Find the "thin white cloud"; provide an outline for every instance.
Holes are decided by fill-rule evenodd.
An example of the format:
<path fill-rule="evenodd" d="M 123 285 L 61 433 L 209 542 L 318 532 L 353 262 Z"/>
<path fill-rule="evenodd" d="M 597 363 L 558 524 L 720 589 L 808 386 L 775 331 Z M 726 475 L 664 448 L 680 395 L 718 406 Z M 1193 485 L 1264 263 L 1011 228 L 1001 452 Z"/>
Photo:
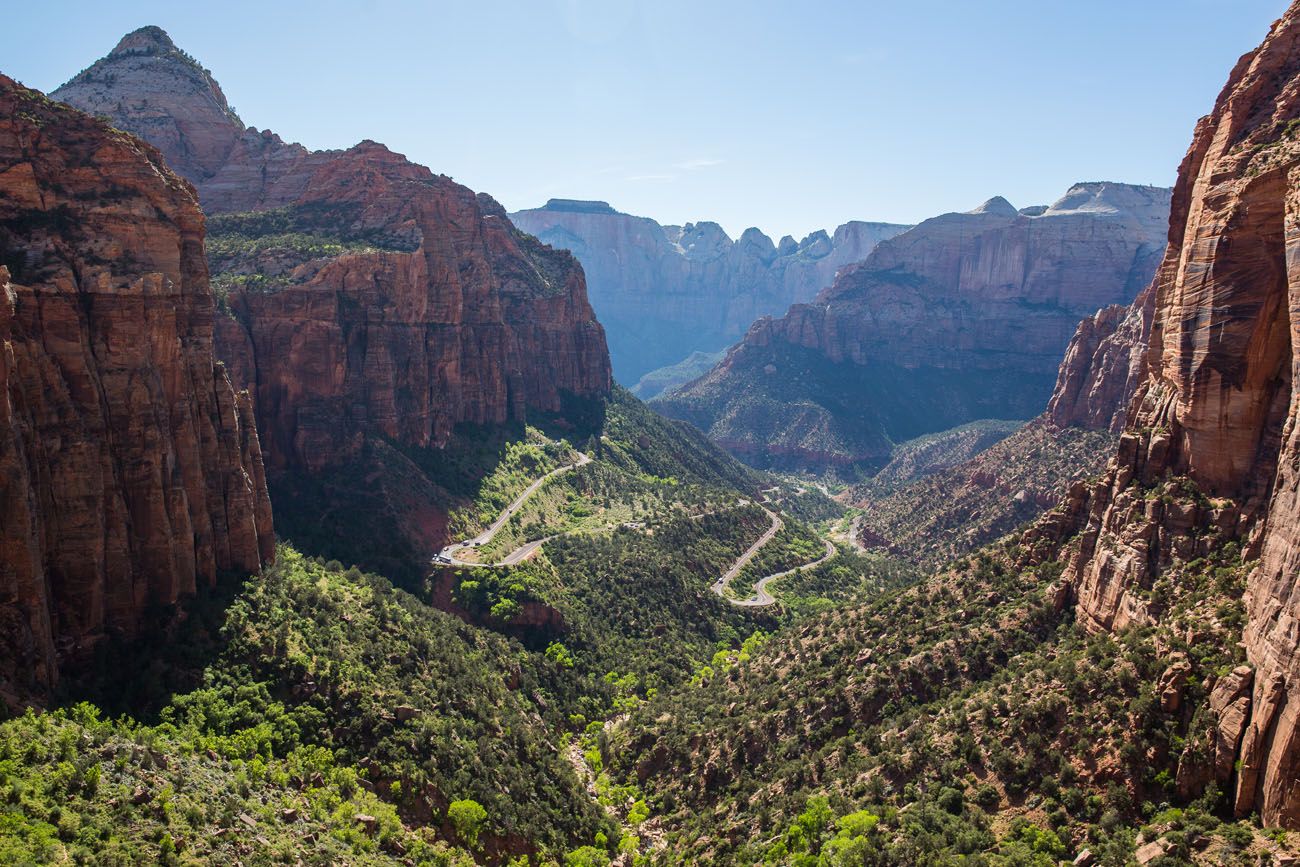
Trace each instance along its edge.
<path fill-rule="evenodd" d="M 692 171 L 711 167 L 723 164 L 726 160 L 709 158 L 694 158 L 676 164 L 676 168 L 688 171 Z"/>
<path fill-rule="evenodd" d="M 675 180 L 677 175 L 668 173 L 651 173 L 649 174 L 641 174 L 628 176 L 624 179 L 631 182 L 665 182 Z"/>

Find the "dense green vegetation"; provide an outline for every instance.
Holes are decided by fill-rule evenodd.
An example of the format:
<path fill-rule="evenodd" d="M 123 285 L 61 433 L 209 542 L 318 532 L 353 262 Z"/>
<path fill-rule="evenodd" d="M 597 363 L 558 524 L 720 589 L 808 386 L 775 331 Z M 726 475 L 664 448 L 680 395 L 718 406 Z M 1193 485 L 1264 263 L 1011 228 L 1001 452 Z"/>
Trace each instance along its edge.
<path fill-rule="evenodd" d="M 1224 804 L 1214 787 L 1193 803 L 1179 799 L 1174 782 L 1178 761 L 1206 728 L 1207 681 L 1240 663 L 1241 594 L 1247 570 L 1234 543 L 1223 544 L 1211 558 L 1175 564 L 1147 594 L 1160 613 L 1160 624 L 1092 636 L 1074 623 L 1056 588 L 1061 563 L 1045 562 L 1011 542 L 971 557 L 954 571 L 867 603 L 796 622 L 723 676 L 696 680 L 660 694 L 607 732 L 603 762 L 616 780 L 637 780 L 665 838 L 664 863 L 771 864 L 925 864 L 1052 865 L 1087 848 L 1101 865 L 1128 865 L 1138 843 L 1160 843 L 1165 865 L 1187 864 L 1194 853 L 1204 863 L 1246 864 L 1285 836 L 1223 821 Z M 1161 697 L 1172 671 L 1184 663 L 1176 706 Z M 1156 492 L 1174 499 L 1184 495 L 1175 484 Z"/>
<path fill-rule="evenodd" d="M 762 577 L 795 568 L 820 559 L 826 554 L 825 546 L 819 535 L 808 526 L 794 520 L 786 520 L 782 529 L 766 544 L 762 547 L 731 583 L 729 590 L 738 597 L 744 598 L 753 595 L 755 583 Z"/>
<path fill-rule="evenodd" d="M 435 496 L 450 506 L 457 533 L 474 533 L 534 480 L 586 450 L 595 462 L 551 479 L 515 522 L 515 539 L 537 529 L 559 534 L 535 557 L 511 568 L 458 568 L 406 580 L 414 596 L 376 576 L 282 546 L 275 566 L 237 591 L 196 600 L 181 630 L 128 648 L 109 643 L 85 677 L 65 683 L 66 696 L 90 696 L 120 720 L 110 721 L 91 705 L 12 720 L 0 727 L 10 746 L 0 753 L 0 786 L 12 786 L 1 839 L 16 862 L 97 856 L 101 863 L 273 860 L 315 845 L 315 863 L 450 863 L 458 858 L 496 863 L 516 854 L 550 855 L 570 863 L 606 863 L 617 851 L 642 852 L 651 844 L 634 831 L 651 816 L 638 791 L 581 761 L 600 797 L 592 801 L 575 772 L 571 752 L 598 757 L 602 723 L 715 665 L 721 669 L 750 657 L 773 613 L 736 608 L 709 592 L 709 585 L 769 524 L 762 508 L 740 504 L 762 481 L 682 424 L 663 420 L 620 391 L 597 416 L 598 427 L 556 437 L 557 427 L 463 432 L 445 451 L 412 452 L 380 443 L 374 449 L 410 477 L 439 480 Z M 383 512 L 331 511 L 325 503 L 346 498 L 334 490 L 317 501 L 317 513 L 279 510 L 280 527 L 319 551 L 404 556 L 383 543 Z M 353 483 L 379 502 L 391 494 L 366 474 L 372 452 L 359 461 Z M 557 501 L 571 510 L 558 524 L 545 504 Z M 630 526 L 604 518 L 641 518 Z"/>
<path fill-rule="evenodd" d="M 491 524 L 502 510 L 532 483 L 561 466 L 574 463 L 579 455 L 569 443 L 547 439 L 537 428 L 527 427 L 520 439 L 503 441 L 493 458 L 490 469 L 479 479 L 471 503 L 452 512 L 447 526 L 454 539 L 472 537 Z M 481 439 L 475 439 L 474 446 L 481 455 L 485 444 Z"/>
<path fill-rule="evenodd" d="M 801 570 L 775 582 L 768 590 L 781 599 L 778 615 L 786 626 L 800 621 L 813 614 L 834 610 L 848 604 L 879 597 L 918 582 L 920 574 L 912 564 L 880 554 L 861 554 L 840 545 L 836 557 L 817 566 Z"/>
<path fill-rule="evenodd" d="M 1196 858 L 1243 865 L 1276 842 L 1248 824 L 1226 822 L 1217 789 L 1189 803 L 1174 787 L 1178 758 L 1202 745 L 1208 684 L 1239 662 L 1244 564 L 1235 544 L 1171 569 L 1157 585 L 1138 591 L 1162 625 L 1094 636 L 1077 627 L 1055 588 L 1067 550 L 1023 549 L 1012 539 L 959 560 L 953 569 L 919 584 L 912 565 L 840 546 L 833 558 L 779 580 L 773 608 L 736 608 L 708 588 L 770 524 L 757 497 L 782 510 L 786 525 L 733 582 L 743 596 L 756 578 L 818 559 L 841 509 L 817 488 L 755 474 L 619 391 L 581 426 L 539 418 L 534 427 L 462 432 L 445 451 L 384 450 L 385 457 L 436 488 L 458 536 L 477 532 L 536 479 L 586 451 L 594 462 L 549 479 L 483 554 L 493 560 L 529 538 L 554 537 L 517 566 L 444 568 L 406 580 L 409 593 L 374 575 L 281 546 L 275 566 L 228 597 L 201 599 L 178 632 L 126 651 L 110 644 L 86 678 L 66 684 L 66 696 L 96 701 L 0 723 L 0 858 L 17 863 L 272 862 L 308 853 L 306 863 L 560 863 L 864 865 L 1054 865 L 1086 848 L 1103 867 L 1128 865 L 1138 844 L 1160 843 L 1163 867 Z M 1174 658 L 1187 661 L 1179 712 L 1164 709 L 1157 688 Z M 374 552 L 384 552 L 382 517 L 351 512 L 336 520 L 372 523 Z M 1149 492 L 1171 502 L 1200 494 L 1171 482 Z"/>
<path fill-rule="evenodd" d="M 115 852 L 98 863 L 168 862 L 171 855 L 229 863 L 239 856 L 267 862 L 287 853 L 315 851 L 314 863 L 384 863 L 404 855 L 437 864 L 450 844 L 490 856 L 533 845 L 559 852 L 615 830 L 586 796 L 556 745 L 563 718 L 554 697 L 568 694 L 566 667 L 430 607 L 378 577 L 309 559 L 282 546 L 275 566 L 247 585 L 226 609 L 219 633 L 206 635 L 209 657 L 193 687 L 163 700 L 154 725 L 103 721 L 95 709 L 81 705 L 59 715 L 29 715 L 0 725 L 0 783 L 10 794 L 0 813 L 3 843 L 16 856 L 4 863 L 41 862 L 63 853 Z M 472 836 L 459 829 L 449 805 L 471 800 L 485 811 Z M 129 658 L 111 667 L 124 682 L 137 676 Z"/>
<path fill-rule="evenodd" d="M 798 520 L 813 524 L 830 521 L 840 517 L 845 513 L 845 507 L 826 493 L 819 485 L 812 485 L 797 477 L 791 478 L 782 477 L 783 483 L 778 489 L 770 488 L 766 489 L 769 505 Z"/>
<path fill-rule="evenodd" d="M 654 515 L 694 514 L 728 504 L 762 486 L 764 477 L 732 459 L 690 426 L 661 418 L 618 386 L 607 400 L 575 402 L 558 419 L 539 415 L 526 425 L 459 426 L 450 442 L 442 449 L 407 448 L 370 436 L 361 452 L 324 474 L 279 473 L 268 477 L 278 533 L 303 551 L 380 572 L 409 589 L 418 587 L 428 572 L 428 558 L 446 542 L 474 536 L 509 501 L 545 471 L 571 461 L 579 450 L 591 455 L 595 463 L 555 478 L 510 522 L 495 545 L 483 552 L 487 559 L 507 553 L 522 542 L 573 529 L 607 530 L 624 522 L 650 520 Z"/>

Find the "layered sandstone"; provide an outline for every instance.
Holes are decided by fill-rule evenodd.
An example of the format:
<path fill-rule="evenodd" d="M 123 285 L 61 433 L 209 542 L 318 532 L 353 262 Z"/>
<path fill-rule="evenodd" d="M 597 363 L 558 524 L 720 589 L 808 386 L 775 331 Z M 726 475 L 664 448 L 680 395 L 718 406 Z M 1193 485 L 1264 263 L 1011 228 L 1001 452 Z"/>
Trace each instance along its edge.
<path fill-rule="evenodd" d="M 1050 208 L 1019 211 L 998 197 L 971 212 L 939 216 L 879 245 L 863 263 L 846 269 L 813 303 L 794 305 L 783 317 L 759 319 L 719 367 L 658 403 L 665 412 L 695 422 L 720 443 L 757 464 L 823 469 L 835 465 L 878 465 L 888 459 L 893 443 L 981 418 L 1029 418 L 1040 414 L 1053 390 L 1060 359 L 1080 321 L 1105 305 L 1128 305 L 1151 278 L 1164 246 L 1169 190 L 1108 183 L 1078 184 Z"/>
<path fill-rule="evenodd" d="M 1048 420 L 1059 428 L 1074 427 L 1118 433 L 1123 429 L 1128 406 L 1145 372 L 1144 364 L 1154 306 L 1154 287 L 1148 287 L 1129 307 L 1112 305 L 1083 320 L 1067 348 L 1046 413 Z"/>
<path fill-rule="evenodd" d="M 204 221 L 190 186 L 167 169 L 157 151 L 141 141 L 0 76 L 0 619 L 0 695 L 24 696 L 52 687 L 63 662 L 81 656 L 105 636 L 137 634 L 149 610 L 168 606 L 227 572 L 252 573 L 273 556 L 274 539 L 258 440 L 247 395 L 237 395 L 213 351 L 213 303 L 203 251 Z"/>
<path fill-rule="evenodd" d="M 223 292 L 223 310 L 216 321 L 218 347 L 236 382 L 251 389 L 281 525 L 296 539 L 319 531 L 321 514 L 352 513 L 347 501 L 385 490 L 379 527 L 402 562 L 371 560 L 369 565 L 391 571 L 416 568 L 444 543 L 447 497 L 404 450 L 438 449 L 460 425 L 518 422 L 533 414 L 562 415 L 571 402 L 602 398 L 611 387 L 604 333 L 588 302 L 582 269 L 570 254 L 548 248 L 515 228 L 500 205 L 369 140 L 345 151 L 312 151 L 242 126 L 211 75 L 176 47 L 159 28 L 145 28 L 125 37 L 113 52 L 55 92 L 58 97 L 151 140 L 195 184 L 211 220 L 214 281 Z M 360 516 L 330 536 L 374 537 Z"/>
<path fill-rule="evenodd" d="M 285 286 L 273 292 L 235 290 L 228 299 L 232 316 L 218 319 L 219 353 L 232 361 L 234 377 L 254 390 L 269 468 L 318 471 L 356 455 L 368 434 L 416 447 L 443 446 L 460 423 L 493 424 L 525 419 L 530 411 L 560 413 L 565 394 L 588 396 L 607 392 L 610 373 L 600 326 L 586 301 L 582 271 L 569 254 L 548 250 L 513 227 L 499 205 L 370 141 L 324 160 L 293 208 L 326 217 L 331 229 L 349 234 L 379 231 L 402 238 L 413 250 L 387 249 L 312 260 L 291 269 Z"/>
<path fill-rule="evenodd" d="M 809 300 L 832 282 L 838 269 L 866 258 L 879 242 L 909 228 L 902 225 L 853 221 L 840 226 L 831 234 L 818 230 L 799 242 L 788 236 L 776 242 L 754 227 L 733 241 L 717 223 L 705 222 L 663 226 L 653 220 L 621 213 L 603 202 L 552 199 L 545 207 L 516 212 L 510 216 L 517 226 L 555 247 L 571 251 L 583 265 L 593 305 L 608 333 L 615 374 L 630 385 L 647 373 L 676 363 L 695 352 L 716 352 L 734 343 L 757 317 L 782 312 L 793 303 Z"/>
<path fill-rule="evenodd" d="M 1239 816 L 1257 811 L 1266 824 L 1300 825 L 1300 518 L 1300 438 L 1294 389 L 1300 284 L 1300 140 L 1300 3 L 1276 23 L 1261 46 L 1240 60 L 1211 113 L 1199 123 L 1175 188 L 1170 225 L 1170 246 L 1155 280 L 1149 346 L 1118 453 L 1099 484 L 1074 486 L 1065 508 L 1035 532 L 1079 533 L 1079 544 L 1064 573 L 1075 591 L 1079 620 L 1092 629 L 1117 629 L 1159 618 L 1159 601 L 1142 592 L 1172 563 L 1200 556 L 1231 539 L 1259 562 L 1247 578 L 1245 642 L 1248 665 L 1212 687 L 1211 758 L 1187 753 L 1178 776 L 1184 789 L 1214 778 L 1231 791 L 1231 804 Z M 1190 485 L 1197 497 L 1146 496 Z"/>

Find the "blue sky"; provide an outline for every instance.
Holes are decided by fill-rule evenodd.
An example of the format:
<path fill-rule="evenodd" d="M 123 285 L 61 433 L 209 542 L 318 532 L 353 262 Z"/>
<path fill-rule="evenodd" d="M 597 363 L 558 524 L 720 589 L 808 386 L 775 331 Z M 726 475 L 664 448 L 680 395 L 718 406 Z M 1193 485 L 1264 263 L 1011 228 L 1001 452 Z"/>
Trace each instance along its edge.
<path fill-rule="evenodd" d="M 795 237 L 854 218 L 911 222 L 1002 194 L 1019 206 L 1051 201 L 1076 179 L 1171 184 L 1197 118 L 1208 111 L 1238 56 L 1256 45 L 1287 4 L 1280 0 L 909 0 L 815 3 L 595 0 L 534 0 L 530 2 L 390 2 L 386 0 L 298 3 L 64 2 L 45 0 L 7 9 L 0 71 L 47 91 L 112 49 L 120 35 L 144 24 L 159 24 L 212 71 L 245 121 L 315 148 L 344 147 L 371 137 L 516 209 L 542 204 L 549 197 L 597 198 L 666 223 L 713 219 L 734 235 L 748 226 Z"/>

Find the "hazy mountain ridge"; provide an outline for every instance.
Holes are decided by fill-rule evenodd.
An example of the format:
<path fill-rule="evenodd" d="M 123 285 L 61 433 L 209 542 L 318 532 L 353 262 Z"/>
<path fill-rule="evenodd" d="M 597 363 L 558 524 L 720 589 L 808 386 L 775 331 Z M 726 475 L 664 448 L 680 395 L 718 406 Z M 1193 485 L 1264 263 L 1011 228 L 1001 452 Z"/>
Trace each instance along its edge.
<path fill-rule="evenodd" d="M 544 207 L 510 214 L 516 225 L 555 247 L 571 251 L 583 265 L 592 303 L 607 331 L 616 376 L 630 386 L 649 371 L 679 362 L 694 352 L 715 352 L 733 343 L 758 316 L 781 312 L 794 302 L 808 300 L 831 283 L 840 267 L 863 260 L 880 241 L 909 228 L 901 225 L 855 221 L 840 225 L 832 234 L 820 229 L 798 242 L 788 235 L 776 242 L 754 227 L 733 241 L 717 223 L 703 222 L 674 226 L 619 212 L 604 202 L 553 199 Z"/>
<path fill-rule="evenodd" d="M 818 470 L 874 469 L 887 461 L 894 443 L 982 418 L 1030 419 L 1042 411 L 1052 393 L 1061 357 L 1080 321 L 1104 305 L 1129 303 L 1150 280 L 1165 244 L 1165 230 L 1156 228 L 1167 215 L 1169 190 L 1099 182 L 1075 185 L 1055 204 L 1033 217 L 1021 213 L 1004 200 L 994 198 L 972 212 L 939 216 L 880 244 L 865 261 L 846 269 L 813 303 L 793 305 L 781 318 L 760 318 L 714 371 L 655 402 L 661 411 L 696 423 L 716 441 L 755 465 Z"/>

